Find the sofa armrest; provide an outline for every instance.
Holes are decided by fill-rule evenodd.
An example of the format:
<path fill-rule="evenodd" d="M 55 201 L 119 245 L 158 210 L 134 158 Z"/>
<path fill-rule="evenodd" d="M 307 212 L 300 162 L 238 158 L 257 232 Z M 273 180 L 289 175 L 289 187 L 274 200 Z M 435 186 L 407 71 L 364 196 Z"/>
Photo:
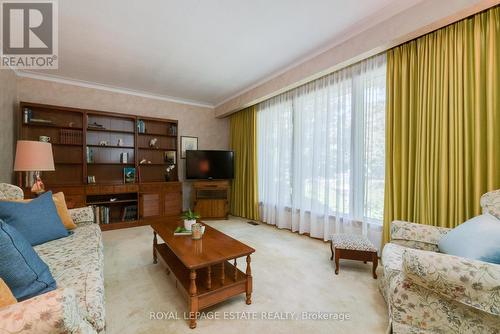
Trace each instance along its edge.
<path fill-rule="evenodd" d="M 0 333 L 40 334 L 45 333 L 65 333 L 88 334 L 95 334 L 96 332 L 90 324 L 81 317 L 78 306 L 75 294 L 72 289 L 58 289 L 0 309 Z"/>
<path fill-rule="evenodd" d="M 391 223 L 391 242 L 403 245 L 404 246 L 417 249 L 438 251 L 438 246 L 439 240 L 451 229 L 439 227 L 396 220 Z"/>
<path fill-rule="evenodd" d="M 493 315 L 500 316 L 500 265 L 439 253 L 410 249 L 406 249 L 403 253 L 403 270 L 407 278 L 414 283 L 434 292 L 438 294 L 476 309 Z"/>
<path fill-rule="evenodd" d="M 86 223 L 95 223 L 94 212 L 91 206 L 90 206 L 85 207 L 72 209 L 69 209 L 69 212 L 75 224 Z"/>

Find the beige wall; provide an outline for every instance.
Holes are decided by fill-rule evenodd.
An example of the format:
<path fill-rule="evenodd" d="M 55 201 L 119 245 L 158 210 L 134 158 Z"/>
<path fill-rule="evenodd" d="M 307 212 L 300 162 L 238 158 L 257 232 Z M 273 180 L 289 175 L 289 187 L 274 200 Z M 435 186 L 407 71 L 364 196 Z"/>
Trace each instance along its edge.
<path fill-rule="evenodd" d="M 228 149 L 229 128 L 227 119 L 218 119 L 214 117 L 214 110 L 210 108 L 188 105 L 157 99 L 149 98 L 91 88 L 23 77 L 17 77 L 19 101 L 31 102 L 114 112 L 136 115 L 174 119 L 179 120 L 179 135 L 194 136 L 199 138 L 199 149 Z M 190 185 L 187 181 L 184 185 L 184 208 L 189 207 Z M 184 160 L 180 159 L 179 174 L 183 180 L 184 174 Z"/>
<path fill-rule="evenodd" d="M 361 60 L 377 54 L 395 46 L 444 26 L 497 4 L 500 0 L 423 0 L 412 7 L 392 17 L 317 55 L 269 78 L 260 83 L 215 107 L 216 117 L 224 117 L 236 111 L 263 101 L 274 96 Z"/>
<path fill-rule="evenodd" d="M 0 182 L 12 183 L 13 179 L 13 164 L 15 139 L 16 133 L 15 110 L 17 110 L 17 93 L 16 76 L 13 70 L 7 69 L 2 69 L 0 72 L 0 150 Z"/>

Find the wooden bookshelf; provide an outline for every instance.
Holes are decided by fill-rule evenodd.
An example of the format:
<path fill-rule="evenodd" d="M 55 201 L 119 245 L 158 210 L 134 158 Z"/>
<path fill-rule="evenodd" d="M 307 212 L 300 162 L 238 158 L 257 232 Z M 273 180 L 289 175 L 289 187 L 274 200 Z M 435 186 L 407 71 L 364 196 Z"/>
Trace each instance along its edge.
<path fill-rule="evenodd" d="M 19 139 L 30 140 L 39 140 L 40 136 L 48 136 L 52 145 L 56 170 L 52 172 L 43 172 L 43 178 L 46 188 L 54 192 L 63 191 L 67 200 L 68 207 L 77 207 L 87 205 L 94 205 L 108 208 L 109 223 L 100 225 L 103 230 L 144 225 L 166 217 L 178 216 L 182 209 L 182 187 L 178 180 L 178 121 L 99 111 L 21 102 L 20 107 L 20 123 Z M 27 196 L 31 195 L 29 190 L 30 182 L 23 173 L 19 173 L 18 184 L 24 188 Z M 136 205 L 136 217 L 123 221 L 124 209 Z M 135 168 L 135 179 L 125 181 L 124 168 Z M 26 110 L 29 117 L 25 117 Z M 130 208 L 127 213 L 133 212 Z"/>

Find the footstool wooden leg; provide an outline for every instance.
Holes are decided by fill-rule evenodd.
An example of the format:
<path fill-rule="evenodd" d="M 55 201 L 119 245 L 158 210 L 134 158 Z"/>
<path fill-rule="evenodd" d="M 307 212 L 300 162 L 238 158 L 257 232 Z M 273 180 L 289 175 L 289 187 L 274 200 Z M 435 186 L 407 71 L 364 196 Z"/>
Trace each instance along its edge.
<path fill-rule="evenodd" d="M 331 257 L 330 259 L 332 262 L 334 255 L 333 243 L 331 239 L 330 241 Z"/>
<path fill-rule="evenodd" d="M 335 248 L 335 274 L 338 275 L 339 269 L 340 250 L 341 249 Z"/>
<path fill-rule="evenodd" d="M 373 267 L 372 271 L 374 280 L 375 279 L 377 279 L 376 268 L 377 270 L 378 263 L 378 259 L 377 252 L 374 252 L 372 256 Z"/>

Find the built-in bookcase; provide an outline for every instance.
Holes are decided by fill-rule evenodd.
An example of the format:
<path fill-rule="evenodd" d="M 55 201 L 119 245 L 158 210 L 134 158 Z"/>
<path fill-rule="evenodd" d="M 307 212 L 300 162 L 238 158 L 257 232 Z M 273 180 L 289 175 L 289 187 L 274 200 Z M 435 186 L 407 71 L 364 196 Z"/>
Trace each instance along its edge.
<path fill-rule="evenodd" d="M 69 208 L 93 204 L 102 226 L 112 228 L 143 225 L 147 219 L 158 218 L 177 215 L 181 210 L 181 188 L 178 182 L 178 122 L 174 120 L 140 117 L 130 115 L 21 102 L 20 107 L 21 126 L 18 138 L 28 140 L 41 140 L 42 136 L 48 137 L 53 146 L 55 172 L 43 172 L 42 176 L 47 189 L 65 192 Z M 29 196 L 30 179 L 19 173 L 19 184 L 25 188 L 25 193 Z"/>

